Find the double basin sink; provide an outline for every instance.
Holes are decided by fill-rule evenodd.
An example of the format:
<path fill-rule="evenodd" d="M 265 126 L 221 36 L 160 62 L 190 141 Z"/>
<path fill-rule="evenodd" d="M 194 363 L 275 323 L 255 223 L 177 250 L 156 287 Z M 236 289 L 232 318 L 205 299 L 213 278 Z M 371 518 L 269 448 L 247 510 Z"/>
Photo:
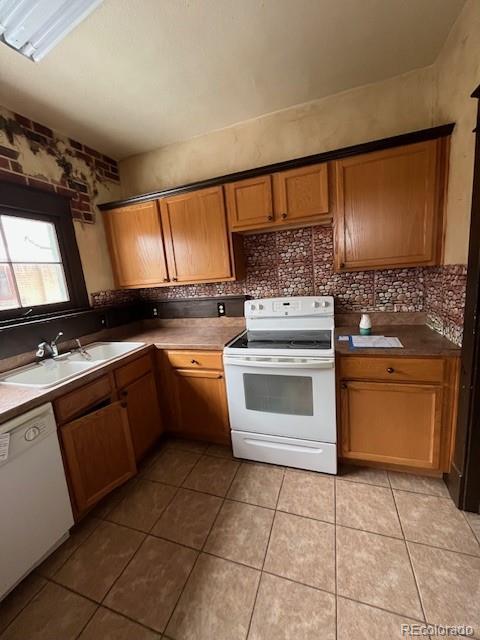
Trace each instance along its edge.
<path fill-rule="evenodd" d="M 75 351 L 64 354 L 54 359 L 49 359 L 19 368 L 0 376 L 0 382 L 5 384 L 37 388 L 47 388 L 64 382 L 82 374 L 95 367 L 139 349 L 145 345 L 140 342 L 98 342 L 87 346 L 80 351 Z"/>

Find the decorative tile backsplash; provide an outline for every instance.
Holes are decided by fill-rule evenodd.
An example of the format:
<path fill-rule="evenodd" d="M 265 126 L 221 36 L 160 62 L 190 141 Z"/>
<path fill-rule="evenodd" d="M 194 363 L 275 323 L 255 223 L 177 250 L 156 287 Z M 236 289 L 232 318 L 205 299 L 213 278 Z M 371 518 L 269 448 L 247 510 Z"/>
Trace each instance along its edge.
<path fill-rule="evenodd" d="M 143 289 L 136 292 L 138 299 L 151 301 L 184 298 L 246 294 L 255 298 L 281 296 L 308 295 L 334 295 L 337 312 L 426 312 L 430 326 L 457 343 L 461 343 L 465 297 L 466 265 L 447 265 L 440 267 L 393 269 L 339 273 L 333 271 L 333 228 L 325 226 L 311 227 L 245 236 L 244 243 L 247 276 L 244 281 Z M 117 292 L 101 292 L 92 296 L 92 304 L 111 304 L 115 302 Z M 118 292 L 121 297 L 126 292 Z"/>

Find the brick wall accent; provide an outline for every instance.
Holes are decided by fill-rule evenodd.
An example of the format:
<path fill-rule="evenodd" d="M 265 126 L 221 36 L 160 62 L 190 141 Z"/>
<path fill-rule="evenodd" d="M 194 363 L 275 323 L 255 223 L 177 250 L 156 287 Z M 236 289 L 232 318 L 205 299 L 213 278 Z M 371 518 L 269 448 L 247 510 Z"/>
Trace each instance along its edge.
<path fill-rule="evenodd" d="M 119 184 L 119 175 L 117 161 L 76 141 L 60 135 L 43 125 L 20 115 L 1 110 L 0 115 L 0 160 L 0 180 L 8 181 L 26 185 L 36 188 L 54 192 L 71 197 L 71 211 L 74 219 L 90 223 L 95 222 L 95 213 L 94 200 L 97 194 L 98 183 L 109 181 Z M 44 176 L 40 172 L 33 174 L 23 168 L 22 153 L 26 147 L 34 155 L 43 152 L 52 158 L 57 165 L 59 178 L 55 180 Z"/>

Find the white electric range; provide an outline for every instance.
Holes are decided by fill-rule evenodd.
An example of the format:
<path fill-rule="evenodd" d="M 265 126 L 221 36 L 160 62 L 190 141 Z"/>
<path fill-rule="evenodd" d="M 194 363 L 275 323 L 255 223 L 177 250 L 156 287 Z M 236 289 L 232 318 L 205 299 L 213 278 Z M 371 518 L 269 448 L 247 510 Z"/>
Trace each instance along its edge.
<path fill-rule="evenodd" d="M 224 362 L 233 449 L 235 455 L 242 458 L 335 474 L 337 469 L 334 329 L 334 300 L 329 296 L 258 299 L 245 302 L 246 331 L 224 348 Z"/>

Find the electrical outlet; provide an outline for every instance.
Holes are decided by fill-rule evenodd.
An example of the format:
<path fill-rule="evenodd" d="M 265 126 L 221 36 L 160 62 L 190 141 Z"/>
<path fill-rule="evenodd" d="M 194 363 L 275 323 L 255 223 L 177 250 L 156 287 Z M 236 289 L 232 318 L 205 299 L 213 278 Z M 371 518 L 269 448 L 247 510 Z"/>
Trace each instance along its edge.
<path fill-rule="evenodd" d="M 225 307 L 225 303 L 221 302 L 218 302 L 217 305 L 217 312 L 219 317 L 225 316 L 226 312 Z"/>
<path fill-rule="evenodd" d="M 153 307 L 152 311 L 153 315 L 153 317 L 157 317 L 158 315 L 158 311 L 157 307 Z"/>

